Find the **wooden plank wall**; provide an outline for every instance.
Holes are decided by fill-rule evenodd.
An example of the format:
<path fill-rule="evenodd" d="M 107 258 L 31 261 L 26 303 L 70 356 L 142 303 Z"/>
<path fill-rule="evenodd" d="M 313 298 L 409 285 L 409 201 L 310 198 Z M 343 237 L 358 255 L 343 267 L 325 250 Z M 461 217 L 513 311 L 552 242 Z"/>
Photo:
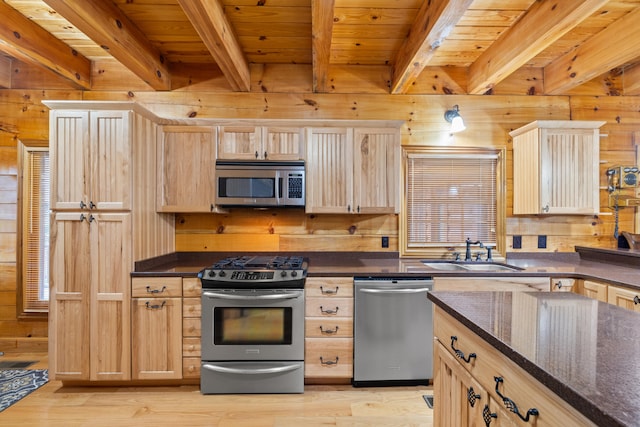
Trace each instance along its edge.
<path fill-rule="evenodd" d="M 48 111 L 40 102 L 44 99 L 137 100 L 159 115 L 189 120 L 201 118 L 315 119 L 320 120 L 402 120 L 402 142 L 403 146 L 428 145 L 507 147 L 507 247 L 511 248 L 511 235 L 522 235 L 523 252 L 537 251 L 537 235 L 547 235 L 547 251 L 573 251 L 575 245 L 610 247 L 615 246 L 613 214 L 607 205 L 604 171 L 608 166 L 635 163 L 636 142 L 632 137 L 640 128 L 640 97 L 606 96 L 606 85 L 592 84 L 569 96 L 531 96 L 540 92 L 542 76 L 533 71 L 521 71 L 495 88 L 492 95 L 482 96 L 455 95 L 464 85 L 464 72 L 444 69 L 442 73 L 430 73 L 419 80 L 407 95 L 388 95 L 386 71 L 369 68 L 360 73 L 336 67 L 331 70 L 332 94 L 312 94 L 309 66 L 252 66 L 252 92 L 233 94 L 222 76 L 187 76 L 175 79 L 173 91 L 155 92 L 128 72 L 108 61 L 94 66 L 93 91 L 83 92 L 66 88 L 63 82 L 42 71 L 14 60 L 11 89 L 0 89 L 0 317 L 0 336 L 47 336 L 44 323 L 18 320 L 15 314 L 16 179 L 16 138 L 43 140 L 48 138 Z M 512 216 L 512 185 L 511 142 L 507 132 L 532 121 L 542 119 L 606 120 L 602 132 L 609 135 L 601 140 L 601 216 Z M 176 246 L 178 250 L 346 250 L 381 251 L 380 236 L 390 236 L 390 251 L 398 250 L 398 218 L 394 215 L 306 215 L 300 210 L 265 211 L 237 209 L 225 214 L 185 214 L 176 216 Z M 457 103 L 468 130 L 452 137 L 448 134 L 443 112 Z M 635 207 L 620 210 L 620 230 L 633 230 Z M 0 339 L 0 346 L 9 345 Z"/>

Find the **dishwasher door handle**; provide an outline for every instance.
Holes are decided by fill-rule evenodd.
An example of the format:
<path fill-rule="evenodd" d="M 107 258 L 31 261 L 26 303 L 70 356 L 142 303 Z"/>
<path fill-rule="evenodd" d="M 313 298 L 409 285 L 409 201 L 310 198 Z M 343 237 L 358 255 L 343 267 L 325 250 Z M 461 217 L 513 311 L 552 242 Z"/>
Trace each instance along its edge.
<path fill-rule="evenodd" d="M 411 294 L 418 293 L 429 292 L 432 290 L 429 288 L 401 288 L 397 289 L 381 288 L 362 288 L 357 291 L 364 293 L 375 294 Z"/>

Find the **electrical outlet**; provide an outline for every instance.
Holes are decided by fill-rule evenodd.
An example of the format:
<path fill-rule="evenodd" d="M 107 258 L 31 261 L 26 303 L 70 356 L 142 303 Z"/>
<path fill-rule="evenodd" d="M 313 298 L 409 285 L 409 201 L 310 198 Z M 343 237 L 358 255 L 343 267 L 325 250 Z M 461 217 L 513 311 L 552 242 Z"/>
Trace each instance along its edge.
<path fill-rule="evenodd" d="M 547 247 L 547 236 L 545 235 L 539 235 L 538 238 L 538 247 L 539 249 L 543 249 Z"/>
<path fill-rule="evenodd" d="M 389 237 L 387 236 L 382 236 L 381 243 L 382 248 L 388 248 L 389 246 Z"/>
<path fill-rule="evenodd" d="M 513 237 L 512 248 L 515 249 L 521 249 L 522 247 L 522 236 L 518 235 L 514 235 Z"/>

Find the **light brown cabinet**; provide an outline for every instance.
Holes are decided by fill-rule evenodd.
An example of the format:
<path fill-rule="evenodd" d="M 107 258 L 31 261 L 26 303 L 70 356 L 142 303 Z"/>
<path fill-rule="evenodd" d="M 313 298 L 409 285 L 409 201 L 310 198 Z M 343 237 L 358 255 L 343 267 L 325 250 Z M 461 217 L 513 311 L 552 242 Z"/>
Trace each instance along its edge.
<path fill-rule="evenodd" d="M 50 150 L 52 162 L 50 285 L 49 318 L 49 378 L 64 381 L 125 381 L 131 379 L 131 272 L 134 268 L 134 260 L 144 259 L 175 251 L 175 230 L 173 220 L 155 212 L 156 199 L 153 190 L 156 183 L 156 156 L 157 118 L 139 106 L 126 102 L 44 101 L 50 109 Z"/>
<path fill-rule="evenodd" d="M 608 297 L 607 292 L 608 285 L 605 283 L 596 282 L 591 280 L 579 280 L 577 284 L 577 288 L 575 292 L 581 295 L 604 302 L 608 302 Z"/>
<path fill-rule="evenodd" d="M 577 288 L 576 284 L 577 280 L 573 278 L 551 278 L 551 286 L 550 290 L 553 292 L 574 292 Z"/>
<path fill-rule="evenodd" d="M 597 214 L 600 209 L 599 186 L 599 128 L 606 122 L 588 121 L 537 121 L 510 132 L 513 140 L 513 214 Z"/>
<path fill-rule="evenodd" d="M 532 425 L 539 427 L 548 426 L 594 426 L 593 423 L 526 372 L 519 366 L 440 308 L 436 307 L 434 314 L 434 333 L 436 340 L 434 351 L 434 425 L 443 426 L 466 426 L 489 425 L 507 426 L 526 425 L 514 413 L 509 410 L 496 390 L 511 400 L 524 417 L 532 409 L 537 410 L 537 415 L 530 415 Z M 491 424 L 485 424 L 484 418 L 485 414 Z M 500 382 L 496 381 L 496 377 L 501 378 Z M 475 402 L 471 408 L 471 401 Z"/>
<path fill-rule="evenodd" d="M 633 311 L 640 312 L 640 291 L 609 285 L 607 291 L 607 301 L 610 303 Z"/>
<path fill-rule="evenodd" d="M 306 213 L 347 213 L 366 214 L 399 213 L 400 139 L 399 130 L 394 128 L 308 128 L 306 135 Z"/>
<path fill-rule="evenodd" d="M 216 128 L 204 126 L 163 126 L 162 137 L 158 140 L 157 159 L 157 212 L 210 212 L 214 210 L 215 198 L 215 172 Z"/>
<path fill-rule="evenodd" d="M 350 379 L 353 375 L 353 278 L 333 278 L 311 277 L 306 279 L 305 288 L 305 378 L 315 379 L 326 378 L 337 378 Z"/>
<path fill-rule="evenodd" d="M 299 127 L 265 126 L 244 125 L 228 126 L 219 126 L 219 132 L 217 148 L 217 157 L 221 159 L 264 160 L 299 160 L 304 158 L 303 128 Z"/>
<path fill-rule="evenodd" d="M 434 278 L 434 290 L 441 291 L 549 291 L 550 281 L 550 277 L 522 277 L 518 276 L 508 277 L 503 276 L 489 277 L 446 277 L 443 276 Z"/>
<path fill-rule="evenodd" d="M 133 264 L 130 240 L 131 230 L 131 213 L 108 213 L 58 212 L 53 214 L 51 229 L 51 252 L 49 358 L 51 376 L 58 380 L 130 380 L 130 295 L 129 276 Z"/>
<path fill-rule="evenodd" d="M 149 278 L 133 278 L 131 283 L 132 291 L 132 320 L 131 324 L 132 344 L 132 378 L 141 380 L 162 379 L 182 379 L 182 277 L 151 277 Z"/>
<path fill-rule="evenodd" d="M 185 277 L 182 279 L 183 293 L 182 345 L 183 369 L 183 379 L 199 380 L 200 376 L 201 358 L 201 283 L 200 279 L 193 277 Z"/>
<path fill-rule="evenodd" d="M 94 210 L 126 210 L 131 208 L 131 175 L 130 160 L 132 155 L 131 140 L 131 111 L 82 111 L 54 110 L 50 113 L 51 180 L 51 210 Z"/>

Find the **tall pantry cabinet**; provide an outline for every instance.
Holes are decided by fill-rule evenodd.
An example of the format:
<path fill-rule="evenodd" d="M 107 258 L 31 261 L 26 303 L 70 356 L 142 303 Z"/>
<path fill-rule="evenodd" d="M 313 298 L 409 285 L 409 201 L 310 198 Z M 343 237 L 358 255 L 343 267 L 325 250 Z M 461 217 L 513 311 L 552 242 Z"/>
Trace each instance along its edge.
<path fill-rule="evenodd" d="M 147 258 L 171 252 L 175 248 L 173 215 L 155 213 L 156 141 L 159 131 L 156 117 L 136 104 L 124 102 L 45 101 L 50 110 L 51 208 L 51 233 L 49 335 L 49 367 L 51 379 L 90 381 L 115 380 L 129 380 L 131 376 L 131 288 L 130 272 L 134 269 L 134 260 Z"/>

